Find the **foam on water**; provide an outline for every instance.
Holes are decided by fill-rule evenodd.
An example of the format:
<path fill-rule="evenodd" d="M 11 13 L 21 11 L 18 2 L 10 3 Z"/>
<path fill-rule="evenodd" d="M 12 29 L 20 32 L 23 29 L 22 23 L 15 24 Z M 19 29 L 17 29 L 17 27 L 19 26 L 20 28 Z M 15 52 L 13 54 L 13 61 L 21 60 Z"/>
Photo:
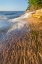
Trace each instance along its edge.
<path fill-rule="evenodd" d="M 14 20 L 14 25 L 7 31 L 10 32 L 17 29 L 18 30 L 22 29 L 26 24 L 26 22 L 23 22 L 21 19 L 20 21 L 18 20 L 15 22 Z"/>
<path fill-rule="evenodd" d="M 18 30 L 18 31 L 22 29 L 22 28 L 27 26 L 26 25 L 27 22 L 26 22 L 22 19 L 27 18 L 31 15 L 32 12 L 28 12 L 30 13 L 26 13 L 22 15 L 19 17 L 11 19 L 9 19 L 5 16 L 0 16 L 0 35 L 2 33 L 3 36 L 3 33 L 7 33 L 6 34 L 12 31 Z"/>
<path fill-rule="evenodd" d="M 6 34 L 14 30 L 15 32 L 15 29 L 20 30 L 23 26 L 23 22 L 19 22 L 21 21 L 15 18 L 18 17 L 24 12 L 18 12 L 10 11 L 12 12 L 8 11 L 5 12 L 6 11 L 4 11 L 2 12 L 0 12 L 0 38 L 1 40 L 4 36 L 5 37 Z M 13 19 L 14 19 L 14 20 L 13 21 Z M 15 21 L 15 19 L 16 19 L 16 20 Z"/>
<path fill-rule="evenodd" d="M 34 12 L 28 12 L 30 13 L 26 13 L 17 18 L 13 19 L 10 19 L 9 22 L 13 22 L 14 23 L 12 27 L 7 31 L 10 32 L 17 29 L 18 30 L 22 29 L 25 25 L 26 27 L 26 23 L 28 23 L 23 20 L 24 18 L 28 18 L 31 14 L 32 13 Z"/>

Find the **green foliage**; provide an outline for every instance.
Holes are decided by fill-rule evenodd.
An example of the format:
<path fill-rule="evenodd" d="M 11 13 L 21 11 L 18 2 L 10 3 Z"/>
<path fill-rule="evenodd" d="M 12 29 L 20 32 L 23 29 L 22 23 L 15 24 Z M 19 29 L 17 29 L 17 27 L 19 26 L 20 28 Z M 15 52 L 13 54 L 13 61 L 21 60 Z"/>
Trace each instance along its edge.
<path fill-rule="evenodd" d="M 28 7 L 29 9 L 32 5 L 36 8 L 34 9 L 39 9 L 37 8 L 42 7 L 42 0 L 28 0 L 28 4 L 30 5 Z"/>

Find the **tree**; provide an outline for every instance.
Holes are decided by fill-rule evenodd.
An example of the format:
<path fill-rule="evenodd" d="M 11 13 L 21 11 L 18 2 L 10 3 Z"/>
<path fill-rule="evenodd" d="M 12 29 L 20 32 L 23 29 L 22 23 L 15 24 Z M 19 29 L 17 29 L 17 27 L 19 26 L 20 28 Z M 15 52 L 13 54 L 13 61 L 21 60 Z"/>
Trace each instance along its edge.
<path fill-rule="evenodd" d="M 36 10 L 37 9 L 40 7 L 42 7 L 42 0 L 27 0 L 29 5 L 28 6 L 27 8 L 30 9 L 31 6 L 34 6 Z"/>

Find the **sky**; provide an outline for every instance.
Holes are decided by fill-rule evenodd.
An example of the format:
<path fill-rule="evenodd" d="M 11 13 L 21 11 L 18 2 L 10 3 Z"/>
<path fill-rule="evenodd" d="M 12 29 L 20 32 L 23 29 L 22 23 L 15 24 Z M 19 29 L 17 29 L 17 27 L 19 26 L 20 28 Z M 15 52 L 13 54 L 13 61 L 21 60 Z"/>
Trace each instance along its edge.
<path fill-rule="evenodd" d="M 26 0 L 0 0 L 0 11 L 25 11 L 28 5 Z"/>

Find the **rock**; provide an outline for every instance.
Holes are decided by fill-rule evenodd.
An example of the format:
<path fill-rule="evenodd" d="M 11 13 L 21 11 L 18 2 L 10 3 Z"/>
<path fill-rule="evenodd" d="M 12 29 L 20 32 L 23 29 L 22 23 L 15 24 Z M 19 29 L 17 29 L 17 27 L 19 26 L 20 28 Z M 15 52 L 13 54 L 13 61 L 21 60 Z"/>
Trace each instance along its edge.
<path fill-rule="evenodd" d="M 33 14 L 32 15 L 33 17 L 40 18 L 42 17 L 42 9 L 38 10 L 35 10 L 37 11 Z"/>

